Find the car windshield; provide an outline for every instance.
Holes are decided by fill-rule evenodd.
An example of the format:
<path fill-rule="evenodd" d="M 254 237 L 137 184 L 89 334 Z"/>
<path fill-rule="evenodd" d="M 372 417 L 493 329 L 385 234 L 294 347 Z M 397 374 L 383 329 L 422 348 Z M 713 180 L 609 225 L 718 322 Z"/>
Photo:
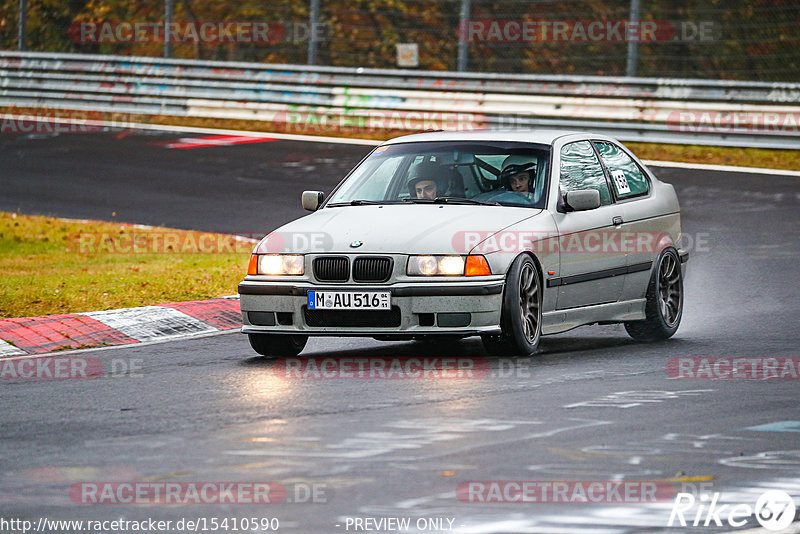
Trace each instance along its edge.
<path fill-rule="evenodd" d="M 545 205 L 548 172 L 551 152 L 548 146 L 528 143 L 527 142 L 428 142 L 404 143 L 380 146 L 361 162 L 333 192 L 327 206 L 378 204 L 450 203 L 456 204 L 495 205 L 541 208 Z"/>

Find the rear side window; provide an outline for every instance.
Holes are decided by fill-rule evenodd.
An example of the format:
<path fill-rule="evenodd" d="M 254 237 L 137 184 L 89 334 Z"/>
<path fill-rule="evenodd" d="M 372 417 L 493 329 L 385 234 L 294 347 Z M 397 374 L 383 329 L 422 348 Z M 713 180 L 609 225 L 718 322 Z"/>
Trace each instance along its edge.
<path fill-rule="evenodd" d="M 648 194 L 649 190 L 649 183 L 643 172 L 627 153 L 615 144 L 604 142 L 596 142 L 595 144 L 602 159 L 609 171 L 617 198 L 622 199 Z"/>
<path fill-rule="evenodd" d="M 611 196 L 603 170 L 589 141 L 581 141 L 565 145 L 561 150 L 560 185 L 562 194 L 575 190 L 596 189 L 600 194 L 601 205 L 611 205 Z"/>

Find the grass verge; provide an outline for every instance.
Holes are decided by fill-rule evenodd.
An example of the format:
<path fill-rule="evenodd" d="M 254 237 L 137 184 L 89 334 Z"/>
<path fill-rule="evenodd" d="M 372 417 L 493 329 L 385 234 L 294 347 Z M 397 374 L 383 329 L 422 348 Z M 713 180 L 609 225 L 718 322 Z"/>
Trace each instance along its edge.
<path fill-rule="evenodd" d="M 775 169 L 800 170 L 800 150 L 778 150 L 755 148 L 721 147 L 706 146 L 628 142 L 624 143 L 641 159 L 653 160 L 726 165 Z"/>
<path fill-rule="evenodd" d="M 84 222 L 0 212 L 0 317 L 9 318 L 92 311 L 219 297 L 236 293 L 238 283 L 246 272 L 252 244 L 226 235 L 92 221 Z"/>

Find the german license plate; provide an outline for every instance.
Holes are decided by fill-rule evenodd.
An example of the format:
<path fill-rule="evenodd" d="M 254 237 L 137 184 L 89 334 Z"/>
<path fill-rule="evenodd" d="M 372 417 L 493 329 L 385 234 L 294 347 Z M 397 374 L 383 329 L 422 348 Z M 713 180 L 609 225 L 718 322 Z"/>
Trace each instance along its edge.
<path fill-rule="evenodd" d="M 374 291 L 359 292 L 345 291 L 324 291 L 308 290 L 308 309 L 345 310 L 391 310 L 391 293 L 387 291 L 374 292 Z"/>

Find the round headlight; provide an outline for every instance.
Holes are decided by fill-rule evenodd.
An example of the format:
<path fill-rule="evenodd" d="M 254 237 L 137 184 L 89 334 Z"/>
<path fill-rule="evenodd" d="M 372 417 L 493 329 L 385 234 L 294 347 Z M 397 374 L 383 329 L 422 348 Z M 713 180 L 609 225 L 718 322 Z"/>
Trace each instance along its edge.
<path fill-rule="evenodd" d="M 293 275 L 302 275 L 304 271 L 304 260 L 303 256 L 297 255 L 289 255 L 283 256 L 284 262 L 284 269 L 286 274 Z"/>
<path fill-rule="evenodd" d="M 417 261 L 418 271 L 424 275 L 433 275 L 437 273 L 437 259 L 433 256 L 418 256 Z"/>

